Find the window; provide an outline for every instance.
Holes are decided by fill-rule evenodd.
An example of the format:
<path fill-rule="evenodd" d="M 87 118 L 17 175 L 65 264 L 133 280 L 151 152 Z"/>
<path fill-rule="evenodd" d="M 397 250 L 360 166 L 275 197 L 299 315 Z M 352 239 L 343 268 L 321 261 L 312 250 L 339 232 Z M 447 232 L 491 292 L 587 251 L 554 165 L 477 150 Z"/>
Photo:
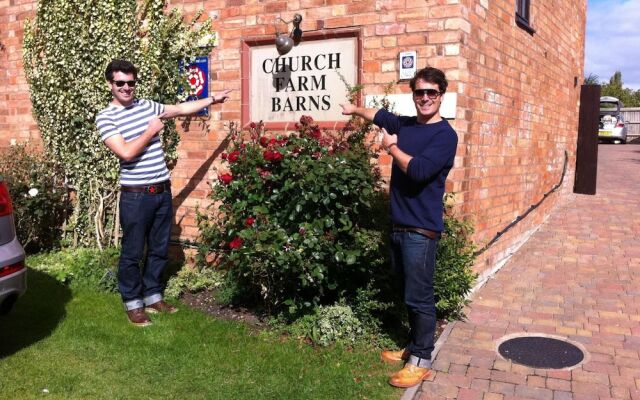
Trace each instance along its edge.
<path fill-rule="evenodd" d="M 516 0 L 516 24 L 523 29 L 532 35 L 536 32 L 530 24 L 530 0 Z"/>

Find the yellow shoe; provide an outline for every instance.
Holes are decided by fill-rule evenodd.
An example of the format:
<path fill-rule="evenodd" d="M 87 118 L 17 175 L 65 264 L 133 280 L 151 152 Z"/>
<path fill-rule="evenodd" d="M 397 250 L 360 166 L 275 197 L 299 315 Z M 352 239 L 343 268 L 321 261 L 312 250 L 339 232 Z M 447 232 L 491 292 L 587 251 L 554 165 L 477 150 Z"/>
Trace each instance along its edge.
<path fill-rule="evenodd" d="M 406 388 L 414 386 L 420 383 L 429 377 L 432 369 L 426 368 L 422 368 L 415 366 L 411 364 L 406 364 L 404 368 L 392 375 L 389 381 L 389 384 L 396 387 Z"/>
<path fill-rule="evenodd" d="M 391 350 L 385 350 L 381 352 L 381 358 L 384 362 L 388 362 L 390 363 L 395 362 L 406 361 L 410 355 L 408 349 L 404 349 L 402 350 L 393 351 Z"/>

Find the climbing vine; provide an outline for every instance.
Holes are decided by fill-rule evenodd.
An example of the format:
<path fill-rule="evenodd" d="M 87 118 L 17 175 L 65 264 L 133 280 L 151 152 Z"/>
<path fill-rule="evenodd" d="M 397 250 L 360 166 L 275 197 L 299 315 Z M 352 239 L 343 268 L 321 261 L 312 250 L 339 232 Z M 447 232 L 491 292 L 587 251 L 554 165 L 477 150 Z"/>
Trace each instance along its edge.
<path fill-rule="evenodd" d="M 166 104 L 174 104 L 187 95 L 179 89 L 186 81 L 178 66 L 180 62 L 191 62 L 196 56 L 209 54 L 216 41 L 216 35 L 211 33 L 211 20 L 199 21 L 201 12 L 187 22 L 178 8 L 166 11 L 165 0 L 40 0 L 35 20 L 27 21 L 24 40 L 24 64 L 35 117 L 39 127 L 45 150 L 49 157 L 64 166 L 68 186 L 74 193 L 74 210 L 66 232 L 76 244 L 103 246 L 117 242 L 119 229 L 117 224 L 118 164 L 116 157 L 100 142 L 95 122 L 95 115 L 111 101 L 111 95 L 103 75 L 107 64 L 114 58 L 130 59 L 139 69 L 137 97 L 150 99 Z M 175 125 L 168 122 L 162 137 L 168 161 L 171 165 L 177 158 L 176 150 L 179 140 Z"/>

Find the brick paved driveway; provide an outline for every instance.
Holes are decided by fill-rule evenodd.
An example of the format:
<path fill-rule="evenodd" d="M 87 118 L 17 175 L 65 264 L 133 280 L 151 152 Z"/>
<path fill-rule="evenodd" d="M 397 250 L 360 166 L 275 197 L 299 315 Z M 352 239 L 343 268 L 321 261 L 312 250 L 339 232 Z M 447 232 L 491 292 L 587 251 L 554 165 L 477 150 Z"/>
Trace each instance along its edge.
<path fill-rule="evenodd" d="M 569 194 L 564 197 L 547 221 L 495 276 L 474 294 L 466 322 L 456 322 L 434 361 L 435 374 L 416 391 L 404 393 L 416 400 L 436 399 L 487 400 L 532 399 L 640 399 L 640 145 L 599 145 L 598 190 L 595 196 Z M 497 340 L 506 335 L 521 332 L 550 334 L 567 338 L 583 345 L 588 352 L 585 362 L 572 370 L 540 370 L 517 365 L 503 359 L 496 352 Z"/>

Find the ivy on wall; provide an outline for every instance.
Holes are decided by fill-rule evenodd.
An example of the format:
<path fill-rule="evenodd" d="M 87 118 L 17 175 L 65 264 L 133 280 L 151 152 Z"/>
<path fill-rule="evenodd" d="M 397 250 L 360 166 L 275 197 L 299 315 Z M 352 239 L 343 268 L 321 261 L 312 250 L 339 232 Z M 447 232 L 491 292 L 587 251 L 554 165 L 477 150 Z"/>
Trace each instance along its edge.
<path fill-rule="evenodd" d="M 68 185 L 75 193 L 74 210 L 67 233 L 76 245 L 104 245 L 117 243 L 119 232 L 117 219 L 118 175 L 118 160 L 100 141 L 95 122 L 95 115 L 111 101 L 111 95 L 103 75 L 107 65 L 114 57 L 131 60 L 139 69 L 137 97 L 150 99 L 166 104 L 173 104 L 185 98 L 187 94 L 179 89 L 186 81 L 178 66 L 180 61 L 190 62 L 200 55 L 209 54 L 217 38 L 211 31 L 211 19 L 200 22 L 201 12 L 186 22 L 178 8 L 167 11 L 165 0 L 144 0 L 137 4 L 136 0 L 40 0 L 35 20 L 26 22 L 24 41 L 24 63 L 34 114 L 40 130 L 45 150 L 50 157 L 64 166 Z M 162 137 L 169 165 L 176 161 L 179 138 L 174 123 L 166 123 Z"/>

